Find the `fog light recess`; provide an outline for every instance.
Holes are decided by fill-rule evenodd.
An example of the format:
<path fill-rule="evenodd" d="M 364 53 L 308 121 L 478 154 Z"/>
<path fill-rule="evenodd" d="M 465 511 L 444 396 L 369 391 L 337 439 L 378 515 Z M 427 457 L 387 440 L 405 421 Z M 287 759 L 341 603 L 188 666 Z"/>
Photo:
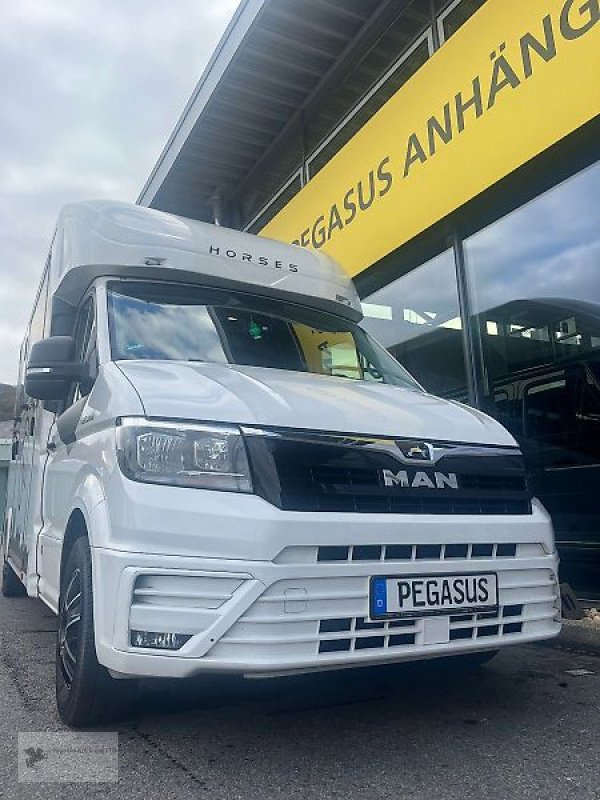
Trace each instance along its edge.
<path fill-rule="evenodd" d="M 191 634 L 156 632 L 131 630 L 131 646 L 138 648 L 158 649 L 163 650 L 178 650 L 191 638 Z"/>

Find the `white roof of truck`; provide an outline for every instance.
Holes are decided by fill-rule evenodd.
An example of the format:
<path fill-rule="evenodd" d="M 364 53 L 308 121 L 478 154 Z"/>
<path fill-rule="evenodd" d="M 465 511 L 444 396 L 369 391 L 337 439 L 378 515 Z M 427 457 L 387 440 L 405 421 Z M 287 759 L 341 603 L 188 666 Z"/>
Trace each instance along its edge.
<path fill-rule="evenodd" d="M 59 218 L 50 267 L 50 290 L 54 297 L 74 307 L 93 279 L 102 276 L 135 277 L 159 280 L 173 280 L 248 291 L 289 300 L 330 311 L 350 319 L 358 320 L 362 315 L 360 301 L 352 283 L 339 266 L 326 255 L 296 246 L 126 203 L 102 201 L 90 201 L 65 206 Z"/>

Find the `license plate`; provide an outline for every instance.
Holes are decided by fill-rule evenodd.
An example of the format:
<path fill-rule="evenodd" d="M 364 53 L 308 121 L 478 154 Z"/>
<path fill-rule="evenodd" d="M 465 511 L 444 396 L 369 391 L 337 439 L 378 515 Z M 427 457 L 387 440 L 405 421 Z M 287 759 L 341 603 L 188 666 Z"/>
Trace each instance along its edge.
<path fill-rule="evenodd" d="M 370 618 L 375 619 L 441 615 L 460 612 L 471 613 L 498 610 L 498 589 L 496 573 L 469 574 L 422 575 L 373 577 L 370 582 Z"/>

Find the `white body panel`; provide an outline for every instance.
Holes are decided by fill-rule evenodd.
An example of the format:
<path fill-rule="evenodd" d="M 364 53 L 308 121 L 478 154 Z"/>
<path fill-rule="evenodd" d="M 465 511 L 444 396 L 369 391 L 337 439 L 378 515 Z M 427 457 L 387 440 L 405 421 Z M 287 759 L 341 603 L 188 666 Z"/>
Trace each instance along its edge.
<path fill-rule="evenodd" d="M 357 319 L 362 316 L 360 303 L 352 283 L 329 257 L 323 254 L 271 240 L 129 204 L 103 201 L 92 201 L 65 207 L 58 222 L 57 256 L 51 263 L 50 292 L 74 306 L 78 303 L 82 293 L 94 278 L 110 275 L 150 278 L 154 280 L 175 280 L 219 286 L 231 285 L 297 299 L 308 298 L 313 305 L 320 301 L 337 307 L 338 313 Z"/>
<path fill-rule="evenodd" d="M 151 268 L 143 262 L 146 257 L 164 258 L 180 276 L 201 283 L 203 268 L 217 287 L 219 269 L 235 261 L 206 255 L 206 241 L 220 240 L 221 247 L 244 252 L 256 245 L 254 238 L 129 207 L 86 206 L 68 211 L 56 241 L 62 249 L 50 271 L 50 297 L 58 298 L 58 318 L 46 319 L 46 333 L 69 322 L 68 302 L 80 304 L 89 290 L 96 299 L 98 374 L 83 405 L 74 443 L 61 442 L 53 414 L 32 403 L 37 471 L 16 470 L 8 506 L 14 520 L 21 514 L 23 553 L 20 563 L 11 562 L 32 593 L 56 610 L 59 596 L 61 560 L 69 521 L 80 514 L 90 542 L 93 562 L 96 649 L 100 662 L 119 675 L 186 676 L 209 670 L 273 674 L 419 658 L 484 649 L 555 636 L 560 627 L 556 555 L 550 518 L 536 501 L 531 514 L 330 513 L 283 510 L 256 495 L 134 482 L 123 475 L 116 454 L 116 424 L 120 417 L 157 418 L 380 437 L 405 438 L 513 448 L 514 440 L 499 424 L 479 411 L 398 386 L 266 368 L 162 361 L 110 361 L 104 275 L 165 277 L 165 263 Z M 402 626 L 389 619 L 378 624 L 369 619 L 369 587 L 372 576 L 479 575 L 491 572 L 498 575 L 498 608 L 493 618 L 475 614 L 461 621 L 454 612 L 431 621 L 419 616 Z M 358 301 L 349 282 L 328 262 L 284 245 L 260 242 L 275 260 L 302 265 L 305 276 L 285 275 L 286 294 L 310 303 L 309 289 L 316 292 L 315 305 L 338 302 L 341 316 L 356 317 Z M 190 638 L 178 651 L 164 652 L 132 646 L 131 635 L 136 630 L 186 634 Z M 261 270 L 241 280 L 247 290 L 278 291 Z M 347 548 L 347 557 L 334 563 L 319 560 L 319 547 Z M 408 545 L 408 555 L 392 557 L 391 545 Z M 451 557 L 451 544 L 467 546 L 461 558 Z M 437 546 L 436 556 L 420 556 L 422 545 Z M 477 556 L 477 544 L 492 544 L 489 555 Z M 371 546 L 368 558 L 353 557 L 364 546 Z M 507 558 L 501 554 L 507 542 L 515 548 Z M 224 279 L 228 286 L 237 276 L 232 271 Z"/>
<path fill-rule="evenodd" d="M 173 362 L 129 361 L 120 363 L 121 368 L 140 392 L 146 414 L 151 417 L 173 417 L 183 419 L 202 419 L 247 424 L 411 438 L 420 438 L 515 446 L 514 439 L 499 423 L 475 409 L 420 392 L 389 385 L 348 381 L 347 379 L 281 370 L 218 364 L 185 364 Z"/>

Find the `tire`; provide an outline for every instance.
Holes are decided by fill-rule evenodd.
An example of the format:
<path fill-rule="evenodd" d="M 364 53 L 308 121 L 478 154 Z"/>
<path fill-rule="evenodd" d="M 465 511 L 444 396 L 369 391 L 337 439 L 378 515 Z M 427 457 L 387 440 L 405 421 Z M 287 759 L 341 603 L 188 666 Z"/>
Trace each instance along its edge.
<path fill-rule="evenodd" d="M 137 680 L 111 678 L 107 669 L 97 661 L 94 633 L 91 554 L 87 538 L 83 536 L 75 541 L 68 556 L 61 580 L 56 648 L 56 699 L 58 711 L 63 722 L 74 728 L 90 726 L 123 718 L 131 709 L 137 689 Z"/>
<path fill-rule="evenodd" d="M 26 589 L 8 562 L 4 560 L 2 574 L 2 596 L 9 598 L 21 597 L 26 596 Z"/>

